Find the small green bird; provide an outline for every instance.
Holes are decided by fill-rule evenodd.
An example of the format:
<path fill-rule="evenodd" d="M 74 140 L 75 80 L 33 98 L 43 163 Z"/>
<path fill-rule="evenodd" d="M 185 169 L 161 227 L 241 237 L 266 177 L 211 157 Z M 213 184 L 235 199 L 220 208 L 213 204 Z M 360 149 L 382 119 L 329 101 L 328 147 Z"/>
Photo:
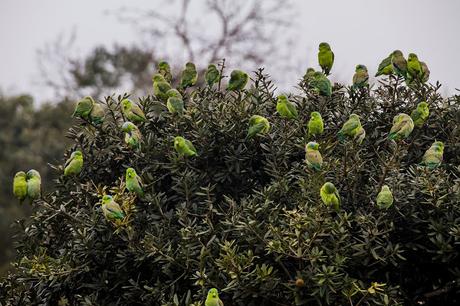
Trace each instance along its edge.
<path fill-rule="evenodd" d="M 264 117 L 257 115 L 253 115 L 249 120 L 249 125 L 247 137 L 251 138 L 257 135 L 260 135 L 268 133 L 270 129 L 270 124 L 268 120 Z"/>
<path fill-rule="evenodd" d="M 424 62 L 420 62 L 421 67 L 422 71 L 422 73 L 421 78 L 422 82 L 427 82 L 429 80 L 430 72 L 430 71 L 426 63 Z"/>
<path fill-rule="evenodd" d="M 243 71 L 239 70 L 233 70 L 230 75 L 230 79 L 227 86 L 227 90 L 230 90 L 239 91 L 244 89 L 247 83 L 249 78 L 248 74 Z"/>
<path fill-rule="evenodd" d="M 377 73 L 376 72 L 375 77 L 377 77 L 381 75 L 391 75 L 393 72 L 393 67 L 391 59 L 392 58 L 392 54 L 389 55 L 389 56 L 382 60 L 382 61 L 379 65 Z"/>
<path fill-rule="evenodd" d="M 74 175 L 78 175 L 81 171 L 83 166 L 83 155 L 81 151 L 77 150 L 71 154 L 70 158 L 66 161 L 65 166 L 64 172 L 64 176 Z"/>
<path fill-rule="evenodd" d="M 321 187 L 320 191 L 320 195 L 322 200 L 324 204 L 328 206 L 332 206 L 335 210 L 339 210 L 341 200 L 340 197 L 339 193 L 335 186 L 331 183 L 327 182 Z"/>
<path fill-rule="evenodd" d="M 173 114 L 178 113 L 176 114 L 182 115 L 184 111 L 184 102 L 181 97 L 172 96 L 168 98 L 167 103 L 167 107 L 170 113 Z"/>
<path fill-rule="evenodd" d="M 38 171 L 32 169 L 27 172 L 27 194 L 30 199 L 34 200 L 40 198 L 41 194 L 41 177 Z"/>
<path fill-rule="evenodd" d="M 165 61 L 162 61 L 158 63 L 157 72 L 158 74 L 162 75 L 167 82 L 171 83 L 172 79 L 171 69 L 169 64 Z"/>
<path fill-rule="evenodd" d="M 349 118 L 344 124 L 338 133 L 338 137 L 340 141 L 345 141 L 346 137 L 350 137 L 357 141 L 360 145 L 361 144 L 365 137 L 365 131 L 361 124 L 360 119 L 360 117 L 356 114 L 351 114 Z"/>
<path fill-rule="evenodd" d="M 399 113 L 401 114 L 396 115 L 393 120 L 393 125 L 390 131 L 389 135 L 389 139 L 395 140 L 396 141 L 407 138 L 410 135 L 414 128 L 414 123 L 412 119 L 409 115 L 403 113 Z"/>
<path fill-rule="evenodd" d="M 191 141 L 188 140 L 180 136 L 176 136 L 174 140 L 174 146 L 175 150 L 180 154 L 178 155 L 184 155 L 190 157 L 198 155 L 196 150 Z"/>
<path fill-rule="evenodd" d="M 112 221 L 118 220 L 122 220 L 125 216 L 125 215 L 119 204 L 114 201 L 112 196 L 108 195 L 104 195 L 102 199 L 102 211 L 107 220 Z"/>
<path fill-rule="evenodd" d="M 412 53 L 411 53 L 408 55 L 407 66 L 408 77 L 409 75 L 412 79 L 416 79 L 421 80 L 422 72 L 422 68 L 420 63 L 416 54 Z"/>
<path fill-rule="evenodd" d="M 367 68 L 365 65 L 357 65 L 355 71 L 355 73 L 353 77 L 353 87 L 356 88 L 360 88 L 364 87 L 368 85 L 369 76 Z"/>
<path fill-rule="evenodd" d="M 394 201 L 393 195 L 390 189 L 387 185 L 383 185 L 380 192 L 378 194 L 376 200 L 378 208 L 383 209 L 387 209 L 392 206 L 392 205 Z"/>
<path fill-rule="evenodd" d="M 130 121 L 135 122 L 133 123 L 138 123 L 146 121 L 146 118 L 144 113 L 140 107 L 129 99 L 125 99 L 121 101 L 122 107 L 122 112 L 125 117 L 126 118 Z"/>
<path fill-rule="evenodd" d="M 140 148 L 141 143 L 142 139 L 142 135 L 137 126 L 131 122 L 127 121 L 122 126 L 122 131 L 125 132 L 125 136 L 124 140 L 128 147 L 132 149 L 136 149 Z"/>
<path fill-rule="evenodd" d="M 391 61 L 393 69 L 393 70 L 396 74 L 405 78 L 407 74 L 407 62 L 403 55 L 403 53 L 399 50 L 395 50 L 392 54 Z"/>
<path fill-rule="evenodd" d="M 318 59 L 319 64 L 326 75 L 328 75 L 332 68 L 334 61 L 334 54 L 331 49 L 329 44 L 325 42 L 321 42 L 319 46 Z"/>
<path fill-rule="evenodd" d="M 321 135 L 324 131 L 324 123 L 320 113 L 315 111 L 311 113 L 311 115 L 310 119 L 308 123 L 308 137 L 312 136 Z"/>
<path fill-rule="evenodd" d="M 183 99 L 182 98 L 182 94 L 177 90 L 173 88 L 169 90 L 165 93 L 168 95 L 168 99 L 170 97 L 175 97 Z"/>
<path fill-rule="evenodd" d="M 309 67 L 306 72 L 303 78 L 306 82 L 310 82 L 313 78 L 313 76 L 315 72 L 314 68 Z"/>
<path fill-rule="evenodd" d="M 159 99 L 162 101 L 166 101 L 168 98 L 167 92 L 171 89 L 171 85 L 170 84 L 162 75 L 157 73 L 153 76 L 152 81 L 153 79 L 153 87 L 154 95 Z"/>
<path fill-rule="evenodd" d="M 322 165 L 323 161 L 322 156 L 319 150 L 319 144 L 315 142 L 310 142 L 305 146 L 306 153 L 305 157 L 306 161 L 308 167 L 313 169 L 317 171 L 321 170 Z"/>
<path fill-rule="evenodd" d="M 422 127 L 425 122 L 429 116 L 429 107 L 427 103 L 425 102 L 421 102 L 417 105 L 416 109 L 411 112 L 411 117 L 416 127 Z"/>
<path fill-rule="evenodd" d="M 288 99 L 285 95 L 279 95 L 277 98 L 277 102 L 276 109 L 278 113 L 279 113 L 281 117 L 289 119 L 293 119 L 298 117 L 298 112 L 295 105 L 291 102 Z"/>
<path fill-rule="evenodd" d="M 13 181 L 13 193 L 16 198 L 22 203 L 22 201 L 24 201 L 27 196 L 27 176 L 25 172 L 24 171 L 20 171 L 15 174 Z"/>
<path fill-rule="evenodd" d="M 137 175 L 136 171 L 132 168 L 128 168 L 126 171 L 125 177 L 126 181 L 126 187 L 130 193 L 131 192 L 136 193 L 139 197 L 143 197 L 144 193 L 143 189 L 143 185 L 141 177 Z"/>
<path fill-rule="evenodd" d="M 329 98 L 332 94 L 332 86 L 330 80 L 323 73 L 318 71 L 313 73 L 312 78 L 309 83 L 312 88 L 319 94 L 323 96 L 328 96 Z"/>
<path fill-rule="evenodd" d="M 95 124 L 102 124 L 104 120 L 105 116 L 105 112 L 104 109 L 100 103 L 94 103 L 93 107 L 89 115 L 90 120 Z"/>
<path fill-rule="evenodd" d="M 425 153 L 423 157 L 423 161 L 422 164 L 423 164 L 428 168 L 432 170 L 440 166 L 442 162 L 443 158 L 444 147 L 444 143 L 440 141 L 435 141 L 431 146 Z"/>
<path fill-rule="evenodd" d="M 210 64 L 205 74 L 205 79 L 208 86 L 212 87 L 213 85 L 214 84 L 218 82 L 220 77 L 220 74 L 215 64 Z"/>
<path fill-rule="evenodd" d="M 182 75 L 180 83 L 180 87 L 184 89 L 195 85 L 197 81 L 197 71 L 194 63 L 190 62 L 186 63 L 185 68 L 182 73 Z"/>
<path fill-rule="evenodd" d="M 224 306 L 223 302 L 222 302 L 219 297 L 218 290 L 215 288 L 213 288 L 208 291 L 207 297 L 205 302 L 205 306 Z"/>
<path fill-rule="evenodd" d="M 88 96 L 85 97 L 79 101 L 78 101 L 73 114 L 72 117 L 78 116 L 82 118 L 88 119 L 90 113 L 95 103 L 95 102 L 92 97 Z"/>

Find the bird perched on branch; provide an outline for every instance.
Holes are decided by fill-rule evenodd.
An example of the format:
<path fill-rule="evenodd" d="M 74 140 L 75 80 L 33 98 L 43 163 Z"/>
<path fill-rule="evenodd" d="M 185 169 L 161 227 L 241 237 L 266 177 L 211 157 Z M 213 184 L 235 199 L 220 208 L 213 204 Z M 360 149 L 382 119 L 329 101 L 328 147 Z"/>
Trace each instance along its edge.
<path fill-rule="evenodd" d="M 265 117 L 257 115 L 253 115 L 250 119 L 249 121 L 249 125 L 247 137 L 251 138 L 257 135 L 260 135 L 268 133 L 270 129 L 270 124 L 268 120 Z"/>
<path fill-rule="evenodd" d="M 401 50 L 395 50 L 392 54 L 391 61 L 393 70 L 396 74 L 405 78 L 406 78 L 407 74 L 407 62 Z"/>
<path fill-rule="evenodd" d="M 411 112 L 411 117 L 416 127 L 422 127 L 425 122 L 429 116 L 429 107 L 427 103 L 425 102 L 421 102 L 417 105 L 416 109 Z"/>
<path fill-rule="evenodd" d="M 355 73 L 353 77 L 353 87 L 356 88 L 360 88 L 364 87 L 368 85 L 369 76 L 367 68 L 365 65 L 357 65 L 355 71 Z"/>
<path fill-rule="evenodd" d="M 337 211 L 339 210 L 341 201 L 339 193 L 335 186 L 331 183 L 327 182 L 321 187 L 320 191 L 320 195 L 322 200 L 325 205 L 330 206 L 331 206 Z"/>
<path fill-rule="evenodd" d="M 321 170 L 322 164 L 323 164 L 323 160 L 320 152 L 319 151 L 319 144 L 315 142 L 310 142 L 305 146 L 306 153 L 305 157 L 306 161 L 308 167 L 313 169 L 317 171 Z"/>
<path fill-rule="evenodd" d="M 72 116 L 74 117 L 78 116 L 85 119 L 89 119 L 89 116 L 93 107 L 95 103 L 95 102 L 92 97 L 88 96 L 85 97 L 79 101 L 78 101 L 73 114 Z"/>
<path fill-rule="evenodd" d="M 180 82 L 180 86 L 183 90 L 187 88 L 195 85 L 197 81 L 197 71 L 194 63 L 190 62 L 189 62 L 185 64 L 185 69 L 183 70 Z"/>
<path fill-rule="evenodd" d="M 393 67 L 391 59 L 392 58 L 392 54 L 389 55 L 389 56 L 382 60 L 378 67 L 378 70 L 376 74 L 375 73 L 375 77 L 377 77 L 381 75 L 391 75 L 393 72 Z"/>
<path fill-rule="evenodd" d="M 321 42 L 319 46 L 318 59 L 319 64 L 323 71 L 328 76 L 331 70 L 334 62 L 334 54 L 331 49 L 329 44 L 325 42 Z"/>
<path fill-rule="evenodd" d="M 165 80 L 169 83 L 172 81 L 172 77 L 170 65 L 166 61 L 162 61 L 158 63 L 157 69 L 157 73 L 163 76 Z"/>
<path fill-rule="evenodd" d="M 142 139 L 142 135 L 137 126 L 131 122 L 127 121 L 122 126 L 122 131 L 126 133 L 125 134 L 124 140 L 128 147 L 132 149 L 136 149 L 140 148 L 141 141 Z"/>
<path fill-rule="evenodd" d="M 109 221 L 122 220 L 125 216 L 125 215 L 119 204 L 115 202 L 112 196 L 108 195 L 104 195 L 102 199 L 102 211 L 104 215 Z"/>
<path fill-rule="evenodd" d="M 32 169 L 27 172 L 27 196 L 32 200 L 34 200 L 40 198 L 41 194 L 41 178 L 40 173 L 36 170 Z"/>
<path fill-rule="evenodd" d="M 143 184 L 141 179 L 137 174 L 134 168 L 127 168 L 125 176 L 126 184 L 126 186 L 127 190 L 136 194 L 140 197 L 143 197 L 144 193 L 143 188 L 142 189 Z"/>
<path fill-rule="evenodd" d="M 211 64 L 207 66 L 209 67 L 208 68 L 205 74 L 205 79 L 207 84 L 211 87 L 216 83 L 219 81 L 220 75 L 220 74 L 216 66 L 217 65 Z"/>
<path fill-rule="evenodd" d="M 154 94 L 158 99 L 162 101 L 166 101 L 168 98 L 167 92 L 171 89 L 171 85 L 170 84 L 161 74 L 157 73 L 152 77 L 153 85 L 153 90 Z"/>
<path fill-rule="evenodd" d="M 70 158 L 66 161 L 64 171 L 64 176 L 74 175 L 78 175 L 81 171 L 83 166 L 83 155 L 81 151 L 77 150 L 71 154 Z"/>
<path fill-rule="evenodd" d="M 440 166 L 442 162 L 443 158 L 444 147 L 444 143 L 440 141 L 435 141 L 431 146 L 425 153 L 423 157 L 423 162 L 422 162 L 426 167 L 430 169 L 434 169 Z"/>
<path fill-rule="evenodd" d="M 166 106 L 167 106 L 169 112 L 173 114 L 178 113 L 176 114 L 182 115 L 184 111 L 184 102 L 182 98 L 182 95 L 175 89 L 170 89 L 167 93 L 168 97 Z"/>
<path fill-rule="evenodd" d="M 288 99 L 285 95 L 279 95 L 277 98 L 277 102 L 276 109 L 278 113 L 279 113 L 281 117 L 289 119 L 294 119 L 298 117 L 298 113 L 295 105 L 291 102 Z"/>
<path fill-rule="evenodd" d="M 140 107 L 135 103 L 128 99 L 121 100 L 121 104 L 122 108 L 121 107 L 122 112 L 126 119 L 135 123 L 138 123 L 146 121 L 146 118 L 144 113 Z"/>
<path fill-rule="evenodd" d="M 239 70 L 233 70 L 231 73 L 229 83 L 228 81 L 227 90 L 229 90 L 240 91 L 244 89 L 247 83 L 249 78 L 248 74 L 243 71 Z"/>
<path fill-rule="evenodd" d="M 89 115 L 89 119 L 95 124 L 102 124 L 104 120 L 105 116 L 105 112 L 104 109 L 100 103 L 95 102 L 93 105 L 93 107 Z"/>
<path fill-rule="evenodd" d="M 207 297 L 205 302 L 205 306 L 224 306 L 223 302 L 222 302 L 219 297 L 218 290 L 215 288 L 213 288 L 208 291 Z"/>
<path fill-rule="evenodd" d="M 332 94 L 332 86 L 330 81 L 326 76 L 324 73 L 318 71 L 313 73 L 309 82 L 309 84 L 319 95 L 330 97 Z"/>
<path fill-rule="evenodd" d="M 192 142 L 180 136 L 176 136 L 174 140 L 174 146 L 175 150 L 179 153 L 179 155 L 191 157 L 197 155 L 197 151 L 193 145 Z"/>
<path fill-rule="evenodd" d="M 377 206 L 381 209 L 386 209 L 392 206 L 394 200 L 393 197 L 392 193 L 390 189 L 387 185 L 383 185 L 380 192 L 378 193 L 376 201 L 377 201 Z"/>
<path fill-rule="evenodd" d="M 20 202 L 21 203 L 26 199 L 27 195 L 27 176 L 25 172 L 24 171 L 20 171 L 15 174 L 13 181 L 13 193 L 14 195 Z"/>
<path fill-rule="evenodd" d="M 403 113 L 399 113 L 401 114 L 396 115 L 393 120 L 393 125 L 391 129 L 389 134 L 389 138 L 396 141 L 403 139 L 405 139 L 410 135 L 414 128 L 414 123 L 412 119 L 409 115 Z"/>
<path fill-rule="evenodd" d="M 319 135 L 323 134 L 324 129 L 324 125 L 323 120 L 320 113 L 315 111 L 311 113 L 311 115 L 310 119 L 308 123 L 308 137 Z"/>
<path fill-rule="evenodd" d="M 364 129 L 362 126 L 360 121 L 360 117 L 356 114 L 351 114 L 349 118 L 344 124 L 338 133 L 338 137 L 340 141 L 344 141 L 347 137 L 351 138 L 357 141 L 358 145 L 362 143 L 364 139 L 366 134 Z"/>

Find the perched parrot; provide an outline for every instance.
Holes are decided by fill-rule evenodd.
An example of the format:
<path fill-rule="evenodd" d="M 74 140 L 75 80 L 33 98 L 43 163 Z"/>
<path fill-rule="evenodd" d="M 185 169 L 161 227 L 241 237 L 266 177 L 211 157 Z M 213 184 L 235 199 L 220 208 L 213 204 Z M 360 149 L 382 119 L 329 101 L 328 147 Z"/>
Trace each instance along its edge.
<path fill-rule="evenodd" d="M 181 97 L 173 96 L 172 96 L 168 98 L 167 103 L 167 107 L 170 113 L 174 114 L 175 113 L 182 115 L 184 111 L 184 102 Z"/>
<path fill-rule="evenodd" d="M 180 154 L 178 155 L 183 155 L 191 157 L 197 155 L 197 151 L 193 145 L 190 141 L 180 136 L 176 136 L 174 140 L 174 146 L 175 150 Z"/>
<path fill-rule="evenodd" d="M 147 120 L 144 113 L 140 107 L 139 106 L 128 99 L 125 99 L 121 102 L 122 106 L 122 112 L 126 119 L 135 123 L 143 122 Z"/>
<path fill-rule="evenodd" d="M 423 161 L 422 164 L 423 164 L 430 169 L 434 169 L 438 167 L 442 163 L 443 157 L 444 147 L 444 143 L 440 141 L 435 141 L 431 146 L 425 153 L 423 157 Z"/>
<path fill-rule="evenodd" d="M 349 118 L 344 124 L 338 133 L 338 137 L 340 141 L 344 141 L 346 137 L 350 137 L 356 140 L 360 145 L 364 139 L 365 135 L 365 131 L 361 124 L 360 119 L 360 117 L 356 114 L 351 114 Z"/>
<path fill-rule="evenodd" d="M 310 82 L 312 79 L 313 81 L 313 76 L 315 72 L 314 68 L 309 67 L 306 72 L 303 78 L 305 81 Z"/>
<path fill-rule="evenodd" d="M 66 161 L 65 166 L 64 172 L 64 176 L 74 175 L 78 175 L 81 171 L 83 166 L 83 155 L 81 151 L 77 150 L 71 154 L 70 158 Z"/>
<path fill-rule="evenodd" d="M 409 115 L 403 113 L 399 113 L 401 114 L 396 115 L 393 120 L 393 125 L 390 131 L 389 138 L 397 141 L 406 138 L 410 135 L 414 128 L 414 123 L 412 119 Z"/>
<path fill-rule="evenodd" d="M 102 124 L 102 121 L 103 123 L 105 117 L 105 113 L 104 109 L 100 103 L 94 103 L 93 107 L 89 115 L 90 120 L 95 124 Z"/>
<path fill-rule="evenodd" d="M 143 184 L 141 179 L 133 168 L 128 168 L 126 171 L 125 180 L 126 178 L 126 188 L 131 192 L 136 193 L 139 197 L 143 197 L 144 193 L 143 188 L 142 189 Z"/>
<path fill-rule="evenodd" d="M 208 291 L 207 297 L 205 302 L 205 306 L 224 306 L 223 302 L 220 300 L 218 290 L 215 288 L 213 288 Z"/>
<path fill-rule="evenodd" d="M 244 71 L 238 70 L 233 70 L 230 75 L 230 79 L 227 86 L 227 90 L 232 90 L 239 91 L 243 89 L 246 85 L 248 81 L 249 77 Z"/>
<path fill-rule="evenodd" d="M 402 77 L 406 77 L 407 73 L 407 62 L 403 55 L 403 54 L 400 50 L 396 50 L 392 53 L 391 60 L 393 70 L 396 74 L 402 76 Z"/>
<path fill-rule="evenodd" d="M 323 161 L 321 154 L 319 151 L 319 144 L 315 142 L 310 142 L 305 146 L 306 153 L 305 157 L 306 161 L 308 167 L 318 171 L 321 170 L 322 165 Z"/>
<path fill-rule="evenodd" d="M 327 182 L 321 187 L 320 191 L 320 195 L 322 200 L 324 204 L 328 206 L 332 206 L 335 210 L 339 210 L 341 199 L 340 201 L 340 196 L 338 191 L 335 186 L 331 183 Z"/>
<path fill-rule="evenodd" d="M 429 116 L 429 107 L 427 103 L 425 102 L 420 102 L 417 106 L 417 108 L 411 112 L 411 117 L 415 126 L 420 128 L 420 126 L 421 128 Z"/>
<path fill-rule="evenodd" d="M 172 81 L 172 77 L 170 65 L 166 61 L 162 61 L 158 63 L 157 72 L 159 74 L 163 76 L 166 81 L 170 83 Z"/>
<path fill-rule="evenodd" d="M 376 72 L 375 77 L 377 77 L 381 75 L 389 75 L 393 73 L 393 66 L 391 61 L 392 55 L 391 53 L 388 57 L 383 60 L 382 61 L 379 66 L 378 69 L 377 74 Z"/>
<path fill-rule="evenodd" d="M 211 87 L 216 83 L 219 81 L 220 74 L 215 64 L 210 64 L 205 74 L 205 79 L 207 84 Z"/>
<path fill-rule="evenodd" d="M 37 171 L 33 169 L 27 172 L 27 194 L 30 199 L 34 200 L 40 198 L 41 194 L 41 177 L 38 171 Z"/>
<path fill-rule="evenodd" d="M 167 92 L 171 89 L 171 86 L 169 82 L 165 80 L 165 79 L 162 75 L 157 73 L 153 77 L 153 87 L 154 95 L 159 99 L 162 101 L 166 101 L 168 98 Z"/>
<path fill-rule="evenodd" d="M 185 68 L 182 73 L 180 84 L 181 88 L 185 89 L 192 86 L 196 84 L 197 80 L 197 71 L 194 63 L 189 62 L 185 64 Z"/>
<path fill-rule="evenodd" d="M 387 185 L 383 185 L 380 192 L 378 193 L 376 201 L 377 201 L 377 206 L 381 209 L 387 209 L 392 206 L 393 202 L 394 202 L 393 195 L 391 191 Z"/>
<path fill-rule="evenodd" d="M 362 65 L 357 65 L 355 71 L 355 73 L 353 77 L 353 87 L 356 88 L 361 88 L 366 86 L 367 85 L 368 85 L 369 76 L 368 71 L 366 66 Z"/>
<path fill-rule="evenodd" d="M 288 99 L 285 95 L 278 95 L 276 109 L 280 116 L 284 118 L 293 119 L 298 117 L 298 112 L 295 105 L 291 102 Z"/>
<path fill-rule="evenodd" d="M 264 134 L 268 133 L 270 129 L 270 124 L 268 120 L 264 117 L 257 115 L 253 115 L 249 120 L 249 125 L 247 137 L 251 138 L 257 135 Z"/>
<path fill-rule="evenodd" d="M 88 118 L 95 103 L 95 102 L 92 97 L 88 96 L 86 96 L 77 103 L 76 107 L 72 116 L 79 116 L 79 117 L 87 119 Z"/>
<path fill-rule="evenodd" d="M 132 149 L 138 149 L 140 146 L 142 138 L 142 136 L 137 126 L 131 122 L 127 121 L 122 126 L 122 131 L 125 132 L 125 136 L 124 140 L 127 145 Z"/>
<path fill-rule="evenodd" d="M 323 96 L 329 96 L 329 98 L 332 94 L 332 86 L 330 80 L 321 72 L 314 72 L 311 79 L 309 84 L 314 88 L 316 92 Z"/>
<path fill-rule="evenodd" d="M 327 43 L 323 42 L 319 44 L 318 60 L 319 64 L 326 75 L 328 75 L 332 68 L 334 61 L 334 54 L 331 50 L 330 45 Z"/>
<path fill-rule="evenodd" d="M 430 71 L 426 63 L 424 62 L 420 62 L 421 67 L 422 71 L 422 75 L 421 78 L 422 82 L 427 82 L 429 80 L 430 72 Z"/>
<path fill-rule="evenodd" d="M 182 94 L 177 90 L 173 88 L 173 89 L 168 90 L 166 93 L 169 99 L 169 97 L 175 97 L 183 99 L 182 98 Z"/>
<path fill-rule="evenodd" d="M 407 66 L 408 77 L 409 76 L 413 79 L 417 79 L 421 80 L 422 72 L 422 68 L 420 63 L 416 54 L 412 53 L 411 53 L 408 55 Z"/>
<path fill-rule="evenodd" d="M 22 202 L 27 196 L 27 177 L 25 172 L 24 171 L 20 171 L 15 174 L 13 182 L 13 193 L 16 198 Z"/>
<path fill-rule="evenodd" d="M 124 219 L 125 215 L 119 204 L 114 201 L 112 196 L 108 195 L 104 195 L 102 199 L 102 209 L 103 213 L 106 218 L 107 219 L 111 221 Z"/>
<path fill-rule="evenodd" d="M 323 133 L 324 129 L 324 124 L 321 116 L 320 113 L 315 111 L 311 113 L 311 117 L 308 123 L 308 135 L 309 137 L 313 135 L 319 135 Z"/>

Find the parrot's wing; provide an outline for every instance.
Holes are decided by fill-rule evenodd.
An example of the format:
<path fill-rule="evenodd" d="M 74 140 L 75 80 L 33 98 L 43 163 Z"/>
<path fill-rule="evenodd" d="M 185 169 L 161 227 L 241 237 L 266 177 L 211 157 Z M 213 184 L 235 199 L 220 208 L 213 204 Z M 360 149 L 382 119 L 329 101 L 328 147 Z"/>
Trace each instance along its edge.
<path fill-rule="evenodd" d="M 387 67 L 387 66 L 391 65 L 391 55 L 389 56 L 383 60 L 382 61 L 379 66 L 378 69 L 378 71 L 380 71 Z"/>
<path fill-rule="evenodd" d="M 197 152 L 192 142 L 188 140 L 185 140 L 186 143 L 189 148 L 190 149 L 195 152 Z"/>
<path fill-rule="evenodd" d="M 359 126 L 359 122 L 356 120 L 349 120 L 345 122 L 341 130 L 343 131 L 341 132 L 347 133 L 355 129 Z"/>
<path fill-rule="evenodd" d="M 133 113 L 139 117 L 144 118 L 145 118 L 145 114 L 144 113 L 139 106 L 135 105 L 133 105 L 132 110 Z"/>
<path fill-rule="evenodd" d="M 66 160 L 68 161 L 66 161 L 64 166 L 65 168 L 69 166 L 70 164 L 74 159 L 74 157 L 70 157 L 70 158 Z"/>
<path fill-rule="evenodd" d="M 287 103 L 287 107 L 290 113 L 294 114 L 296 117 L 298 114 L 296 107 L 291 103 Z"/>

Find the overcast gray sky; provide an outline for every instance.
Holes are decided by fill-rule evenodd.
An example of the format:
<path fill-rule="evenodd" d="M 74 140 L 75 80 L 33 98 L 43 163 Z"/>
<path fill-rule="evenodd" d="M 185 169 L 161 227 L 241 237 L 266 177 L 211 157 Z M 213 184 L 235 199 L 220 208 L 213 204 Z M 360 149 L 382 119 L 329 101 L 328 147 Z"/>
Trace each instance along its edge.
<path fill-rule="evenodd" d="M 414 52 L 429 65 L 431 72 L 431 81 L 440 80 L 444 85 L 443 93 L 454 93 L 456 88 L 460 88 L 460 79 L 458 58 L 460 54 L 460 0 L 347 0 L 309 1 L 294 0 L 297 26 L 292 33 L 295 44 L 291 52 L 291 59 L 298 64 L 298 75 L 291 75 L 284 78 L 293 85 L 307 66 L 316 65 L 317 44 L 324 40 L 330 43 L 335 53 L 335 65 L 333 72 L 338 80 L 348 82 L 353 75 L 355 64 L 366 64 L 373 75 L 381 59 L 388 55 L 393 49 L 401 49 L 405 53 Z M 53 41 L 60 33 L 69 34 L 75 28 L 77 35 L 75 52 L 85 54 L 98 44 L 111 45 L 115 43 L 132 43 L 140 38 L 133 28 L 118 22 L 115 17 L 106 14 L 107 9 L 116 9 L 123 6 L 142 8 L 154 8 L 161 2 L 157 0 L 82 0 L 75 1 L 51 0 L 0 0 L 0 88 L 5 94 L 27 92 L 31 92 L 39 101 L 48 98 L 43 88 L 37 85 L 38 73 L 36 51 L 47 43 Z M 267 66 L 268 71 L 273 74 L 278 74 Z"/>

